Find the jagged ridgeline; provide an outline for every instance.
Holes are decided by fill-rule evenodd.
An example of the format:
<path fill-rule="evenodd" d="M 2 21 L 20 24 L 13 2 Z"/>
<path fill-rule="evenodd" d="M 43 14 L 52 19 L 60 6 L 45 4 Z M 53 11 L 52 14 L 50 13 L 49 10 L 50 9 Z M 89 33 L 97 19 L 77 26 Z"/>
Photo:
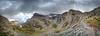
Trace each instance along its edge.
<path fill-rule="evenodd" d="M 30 19 L 26 19 L 28 20 L 24 23 L 19 25 L 14 25 L 12 24 L 16 24 L 10 21 L 8 21 L 8 19 L 2 16 L 0 16 L 0 28 L 1 32 L 0 30 L 0 36 L 100 36 L 100 7 L 98 7 L 93 10 L 88 12 L 81 13 L 83 12 L 76 10 L 74 10 L 72 9 L 67 12 L 65 12 L 61 14 L 53 14 L 45 15 L 37 13 L 35 13 Z M 14 34 L 11 34 L 12 33 Z"/>

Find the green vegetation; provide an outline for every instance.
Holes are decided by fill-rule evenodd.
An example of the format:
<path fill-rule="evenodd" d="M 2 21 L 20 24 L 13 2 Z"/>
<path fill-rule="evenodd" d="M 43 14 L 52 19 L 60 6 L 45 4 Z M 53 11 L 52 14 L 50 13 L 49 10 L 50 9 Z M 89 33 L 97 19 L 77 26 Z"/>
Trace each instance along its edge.
<path fill-rule="evenodd" d="M 22 27 L 16 26 L 15 29 L 16 32 L 29 34 L 35 36 L 39 36 L 41 34 L 39 33 L 45 32 L 45 30 L 41 30 L 38 28 L 32 28 L 32 27 L 28 25 L 29 26 L 24 26 Z"/>
<path fill-rule="evenodd" d="M 93 27 L 100 28 L 100 16 L 92 16 L 94 17 L 90 17 L 87 19 L 87 23 L 89 23 L 89 25 Z"/>
<path fill-rule="evenodd" d="M 57 30 L 56 28 L 55 32 L 57 33 L 61 32 L 61 30 Z"/>
<path fill-rule="evenodd" d="M 52 24 L 52 27 L 57 28 L 57 24 Z"/>
<path fill-rule="evenodd" d="M 0 32 L 0 36 L 7 36 L 6 33 L 2 32 Z"/>

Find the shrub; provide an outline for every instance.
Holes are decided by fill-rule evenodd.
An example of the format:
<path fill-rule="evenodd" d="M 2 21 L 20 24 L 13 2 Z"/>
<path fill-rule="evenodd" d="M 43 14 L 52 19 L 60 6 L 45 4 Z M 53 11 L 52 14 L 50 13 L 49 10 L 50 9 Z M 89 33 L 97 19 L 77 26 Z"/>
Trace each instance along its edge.
<path fill-rule="evenodd" d="M 57 28 L 57 24 L 53 24 L 52 27 Z"/>
<path fill-rule="evenodd" d="M 96 17 L 98 16 L 94 17 L 91 17 L 87 19 L 87 23 L 89 23 L 89 25 L 93 27 L 100 28 L 100 17 Z"/>

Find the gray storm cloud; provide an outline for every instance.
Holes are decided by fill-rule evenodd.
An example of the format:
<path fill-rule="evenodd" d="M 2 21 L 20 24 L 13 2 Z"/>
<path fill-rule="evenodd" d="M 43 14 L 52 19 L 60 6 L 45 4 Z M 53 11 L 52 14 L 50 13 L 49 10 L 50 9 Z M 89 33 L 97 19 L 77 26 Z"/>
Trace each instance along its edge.
<path fill-rule="evenodd" d="M 74 3 L 72 2 L 73 0 L 72 1 L 69 1 L 69 0 L 18 0 L 18 1 L 17 0 L 11 1 L 11 0 L 7 0 L 7 1 L 0 1 L 0 10 L 1 10 L 0 14 L 8 14 L 9 15 L 9 14 L 15 14 L 20 12 L 25 12 L 28 13 L 33 11 L 38 11 L 38 12 L 45 11 L 42 13 L 49 12 L 49 13 L 53 13 L 53 12 L 60 12 L 64 10 L 66 10 L 69 9 L 73 7 L 71 6 Z M 9 14 L 8 13 L 9 13 Z"/>
<path fill-rule="evenodd" d="M 42 13 L 45 14 L 45 13 L 47 14 L 47 13 L 49 14 L 49 13 L 63 13 L 63 11 L 69 10 L 69 9 L 76 9 L 76 10 L 80 10 L 80 11 L 89 11 L 92 10 L 93 8 L 100 6 L 100 0 L 0 0 L 0 14 L 5 15 L 10 17 L 12 17 L 16 15 L 20 15 L 20 13 L 23 13 L 21 14 L 22 16 L 19 16 L 19 17 L 23 17 L 24 14 L 26 13 L 29 14 L 29 13 L 38 12 L 38 13 Z M 22 19 L 22 18 L 16 18 L 16 19 Z M 12 16 L 12 15 L 14 15 Z M 23 14 L 23 15 L 22 14 Z"/>

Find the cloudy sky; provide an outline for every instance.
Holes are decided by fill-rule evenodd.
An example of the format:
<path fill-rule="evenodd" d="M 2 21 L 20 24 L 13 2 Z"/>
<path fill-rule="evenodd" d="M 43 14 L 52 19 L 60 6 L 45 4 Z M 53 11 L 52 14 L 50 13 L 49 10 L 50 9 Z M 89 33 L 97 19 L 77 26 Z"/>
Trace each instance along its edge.
<path fill-rule="evenodd" d="M 0 0 L 0 14 L 5 16 L 11 20 L 13 20 L 13 19 L 21 22 L 25 22 L 26 20 L 26 19 L 30 18 L 33 14 L 33 13 L 37 12 L 38 13 L 44 14 L 55 13 L 64 13 L 62 12 L 66 11 L 70 9 L 73 9 L 83 11 L 89 11 L 96 7 L 100 6 L 100 0 Z"/>

